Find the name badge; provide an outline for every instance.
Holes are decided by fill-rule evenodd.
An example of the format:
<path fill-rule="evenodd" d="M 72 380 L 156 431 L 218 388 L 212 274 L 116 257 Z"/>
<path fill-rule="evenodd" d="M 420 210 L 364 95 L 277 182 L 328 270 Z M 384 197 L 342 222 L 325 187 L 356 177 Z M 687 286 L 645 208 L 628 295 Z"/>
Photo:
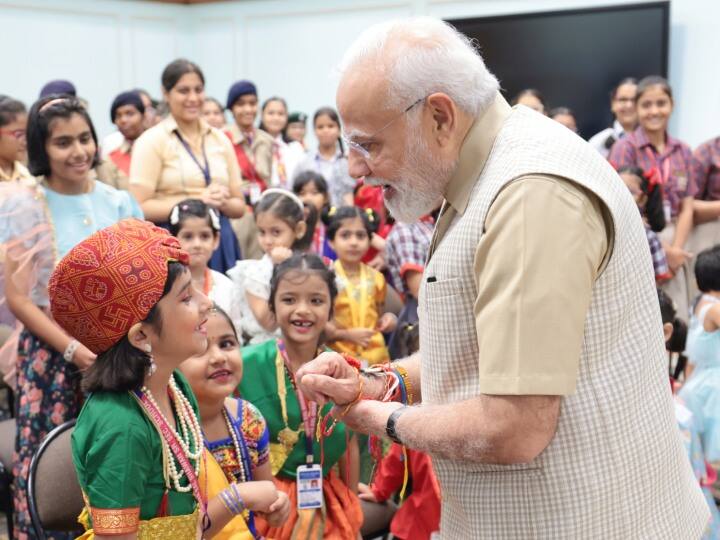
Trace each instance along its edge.
<path fill-rule="evenodd" d="M 297 468 L 296 479 L 297 477 L 297 493 L 298 509 L 311 509 L 322 508 L 324 499 L 323 497 L 322 484 L 323 480 L 322 475 L 322 467 L 316 463 L 312 465 L 302 465 Z"/>
<path fill-rule="evenodd" d="M 261 199 L 262 193 L 260 186 L 253 181 L 250 186 L 250 191 L 249 195 L 251 204 L 254 205 Z"/>
<path fill-rule="evenodd" d="M 682 171 L 675 171 L 675 176 L 677 184 L 678 190 L 683 192 L 687 190 L 688 178 L 686 174 Z"/>

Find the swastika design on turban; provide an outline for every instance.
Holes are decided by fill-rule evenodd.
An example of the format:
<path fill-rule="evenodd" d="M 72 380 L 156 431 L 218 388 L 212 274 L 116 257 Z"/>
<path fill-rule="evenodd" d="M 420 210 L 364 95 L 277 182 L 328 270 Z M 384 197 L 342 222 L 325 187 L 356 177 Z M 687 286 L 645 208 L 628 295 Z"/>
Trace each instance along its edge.
<path fill-rule="evenodd" d="M 161 298 L 167 277 L 169 261 L 178 261 L 185 265 L 189 263 L 189 255 L 180 248 L 178 240 L 166 231 L 148 222 L 135 219 L 125 219 L 92 235 L 73 248 L 59 263 L 48 282 L 52 316 L 62 328 L 96 354 L 105 352 L 122 339 L 134 324 L 145 319 L 152 308 Z"/>

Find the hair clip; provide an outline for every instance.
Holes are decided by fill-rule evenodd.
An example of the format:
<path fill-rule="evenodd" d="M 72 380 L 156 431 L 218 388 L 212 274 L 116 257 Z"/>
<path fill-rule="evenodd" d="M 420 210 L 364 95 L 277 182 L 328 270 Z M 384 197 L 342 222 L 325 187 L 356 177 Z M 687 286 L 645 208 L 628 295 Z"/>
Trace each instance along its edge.
<path fill-rule="evenodd" d="M 370 223 L 374 223 L 375 219 L 375 215 L 372 209 L 368 208 L 364 210 L 366 214 Z"/>
<path fill-rule="evenodd" d="M 333 217 L 337 212 L 337 207 L 335 206 L 331 206 L 328 212 L 328 217 Z"/>
<path fill-rule="evenodd" d="M 175 205 L 172 210 L 170 214 L 169 221 L 170 225 L 177 225 L 179 221 L 179 212 L 180 210 L 179 205 Z"/>

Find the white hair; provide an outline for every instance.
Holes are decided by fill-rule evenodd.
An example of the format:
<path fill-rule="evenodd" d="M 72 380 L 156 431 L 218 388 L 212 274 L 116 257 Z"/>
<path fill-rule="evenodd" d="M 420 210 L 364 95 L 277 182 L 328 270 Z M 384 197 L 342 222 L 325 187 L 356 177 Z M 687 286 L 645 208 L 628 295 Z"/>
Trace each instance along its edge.
<path fill-rule="evenodd" d="M 341 75 L 359 66 L 370 66 L 386 78 L 388 85 L 388 103 L 394 107 L 409 106 L 413 101 L 437 92 L 445 93 L 466 113 L 477 116 L 491 104 L 499 87 L 497 79 L 486 67 L 473 42 L 446 22 L 432 17 L 419 17 L 376 24 L 365 30 L 349 48 L 339 66 Z"/>

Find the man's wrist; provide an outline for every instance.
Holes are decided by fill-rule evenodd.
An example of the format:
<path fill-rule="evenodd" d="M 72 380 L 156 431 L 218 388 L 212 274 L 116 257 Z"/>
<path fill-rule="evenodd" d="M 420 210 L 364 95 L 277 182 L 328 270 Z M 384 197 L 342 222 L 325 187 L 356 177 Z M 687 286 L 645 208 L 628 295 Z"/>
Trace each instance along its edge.
<path fill-rule="evenodd" d="M 398 434 L 398 428 L 397 424 L 400 417 L 402 415 L 409 410 L 408 406 L 403 405 L 398 408 L 391 413 L 388 418 L 386 423 L 385 430 L 387 437 L 396 443 L 401 445 L 405 444 L 401 440 Z"/>
<path fill-rule="evenodd" d="M 361 373 L 361 375 L 364 379 L 363 392 L 363 397 L 366 399 L 380 401 L 384 398 L 383 394 L 385 389 L 385 378 L 389 374 L 383 374 L 383 376 L 379 376 L 365 372 Z"/>

